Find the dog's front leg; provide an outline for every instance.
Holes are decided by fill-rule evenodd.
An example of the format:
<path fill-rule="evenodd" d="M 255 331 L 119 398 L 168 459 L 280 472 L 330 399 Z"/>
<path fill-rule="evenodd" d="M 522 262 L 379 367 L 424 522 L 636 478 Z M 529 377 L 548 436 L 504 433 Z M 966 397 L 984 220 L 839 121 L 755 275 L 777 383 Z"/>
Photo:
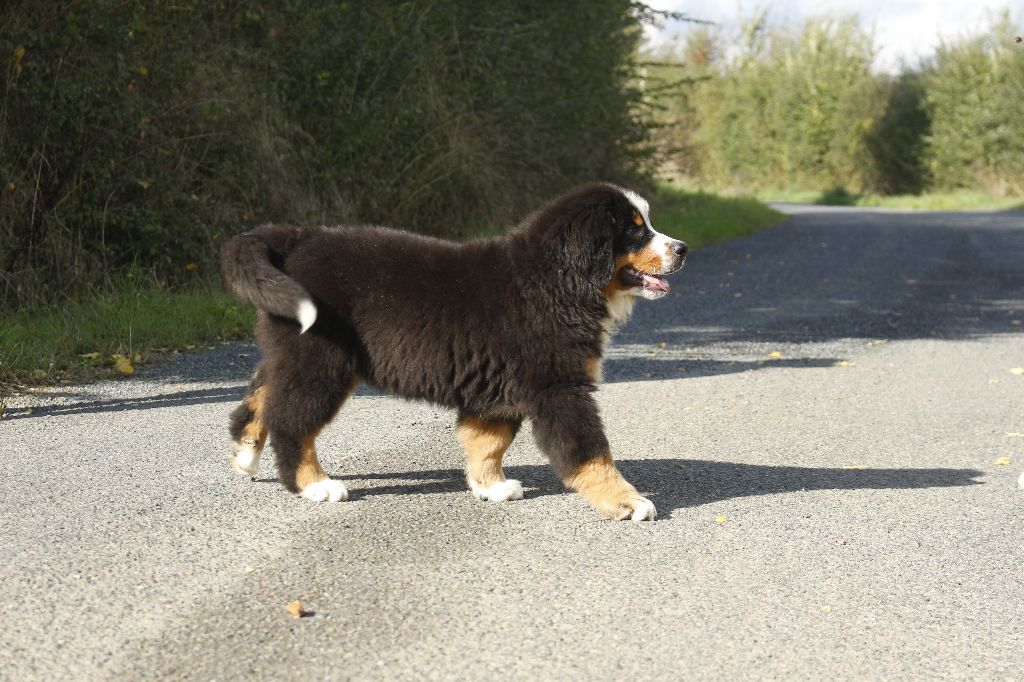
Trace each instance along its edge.
<path fill-rule="evenodd" d="M 534 436 L 538 445 L 547 456 L 556 472 L 569 487 L 579 492 L 590 504 L 607 517 L 614 520 L 654 520 L 656 513 L 655 506 L 625 480 L 614 464 L 596 405 L 590 393 L 584 388 L 546 393 L 532 416 Z"/>

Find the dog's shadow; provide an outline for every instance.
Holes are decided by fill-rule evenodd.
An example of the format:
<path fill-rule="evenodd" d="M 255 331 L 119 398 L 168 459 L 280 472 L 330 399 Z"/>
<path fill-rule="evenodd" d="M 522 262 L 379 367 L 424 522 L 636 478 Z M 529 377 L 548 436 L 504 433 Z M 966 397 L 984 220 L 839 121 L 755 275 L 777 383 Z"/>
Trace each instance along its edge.
<path fill-rule="evenodd" d="M 980 484 L 976 478 L 983 474 L 979 470 L 944 468 L 830 468 L 758 465 L 729 462 L 669 458 L 665 459 L 618 459 L 617 464 L 625 477 L 654 503 L 663 517 L 671 516 L 674 511 L 734 498 L 802 491 L 829 490 L 891 489 L 896 490 L 968 486 Z M 454 493 L 466 491 L 463 471 L 455 469 L 429 470 L 380 473 L 353 473 L 333 477 L 345 481 L 381 481 L 383 485 L 371 485 L 350 490 L 350 499 L 357 500 L 367 496 Z M 567 494 L 566 489 L 547 465 L 505 466 L 506 477 L 522 480 L 526 499 L 550 495 Z"/>

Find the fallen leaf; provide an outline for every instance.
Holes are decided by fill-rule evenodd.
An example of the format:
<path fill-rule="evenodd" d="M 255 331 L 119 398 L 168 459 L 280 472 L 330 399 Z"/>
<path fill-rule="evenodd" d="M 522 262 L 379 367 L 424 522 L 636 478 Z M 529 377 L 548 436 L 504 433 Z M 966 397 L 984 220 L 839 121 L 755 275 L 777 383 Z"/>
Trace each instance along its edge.
<path fill-rule="evenodd" d="M 842 360 L 834 363 L 834 366 L 841 367 L 855 366 L 853 365 L 856 364 L 850 361 Z"/>
<path fill-rule="evenodd" d="M 136 364 L 141 364 L 142 362 L 142 357 L 140 353 L 137 353 L 133 356 L 132 361 Z"/>
<path fill-rule="evenodd" d="M 777 351 L 773 351 L 769 353 L 768 352 L 768 357 L 772 359 L 780 359 L 782 356 L 781 352 Z"/>
<path fill-rule="evenodd" d="M 254 572 L 255 569 L 251 566 L 247 564 L 246 564 L 243 569 L 244 574 L 245 573 L 250 573 Z"/>
<path fill-rule="evenodd" d="M 286 605 L 285 609 L 293 618 L 298 619 L 303 617 L 308 614 L 303 608 L 301 601 L 296 600 Z"/>
<path fill-rule="evenodd" d="M 820 607 L 821 611 L 825 613 L 829 613 L 832 611 L 832 607 L 830 606 L 825 605 Z"/>
<path fill-rule="evenodd" d="M 989 379 L 988 382 L 991 386 L 992 385 L 1000 383 L 1000 380 L 999 379 Z"/>
<path fill-rule="evenodd" d="M 112 356 L 115 362 L 116 369 L 123 374 L 130 375 L 134 373 L 135 369 L 128 358 L 117 353 L 116 355 Z"/>
<path fill-rule="evenodd" d="M 684 465 L 676 463 L 672 464 L 673 468 L 679 469 L 683 469 L 684 467 Z"/>
<path fill-rule="evenodd" d="M 660 342 L 656 344 L 659 349 L 664 349 L 667 347 L 667 343 L 665 342 Z"/>
<path fill-rule="evenodd" d="M 724 515 L 718 515 L 716 518 L 716 523 L 721 524 L 722 524 L 726 523 L 727 519 L 728 518 Z"/>
<path fill-rule="evenodd" d="M 91 352 L 89 353 L 79 354 L 78 358 L 79 357 L 83 359 L 96 359 L 100 357 L 100 352 Z"/>
<path fill-rule="evenodd" d="M 1005 432 L 1006 437 L 1013 438 L 1024 438 L 1024 432 Z"/>
<path fill-rule="evenodd" d="M 1012 368 L 1008 371 L 1013 374 L 1019 376 L 1024 375 L 1024 367 L 1014 367 L 1016 368 Z"/>
<path fill-rule="evenodd" d="M 1004 466 L 1010 464 L 1010 458 L 1007 456 L 1003 456 L 998 458 L 993 462 L 997 465 Z"/>

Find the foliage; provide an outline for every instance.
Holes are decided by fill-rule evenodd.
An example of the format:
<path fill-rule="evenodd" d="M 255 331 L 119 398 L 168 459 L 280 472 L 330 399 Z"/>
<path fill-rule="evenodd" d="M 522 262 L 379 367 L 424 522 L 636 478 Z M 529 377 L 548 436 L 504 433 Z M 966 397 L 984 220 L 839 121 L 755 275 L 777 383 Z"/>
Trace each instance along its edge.
<path fill-rule="evenodd" d="M 740 30 L 702 28 L 691 32 L 685 43 L 659 60 L 668 62 L 656 76 L 666 80 L 667 75 L 710 78 L 664 102 L 670 130 L 656 133 L 676 150 L 669 169 L 694 184 L 732 191 L 775 191 L 801 188 L 822 201 L 859 202 L 861 196 L 918 194 L 963 189 L 980 190 L 996 198 L 1024 194 L 1024 48 L 1014 42 L 1014 23 L 1004 14 L 981 36 L 961 38 L 944 44 L 933 59 L 894 76 L 873 71 L 874 40 L 852 17 L 812 19 L 799 26 L 770 27 L 763 13 L 749 18 Z"/>
<path fill-rule="evenodd" d="M 660 232 L 685 241 L 691 249 L 702 247 L 722 240 L 744 236 L 774 225 L 783 219 L 784 215 L 753 199 L 747 198 L 728 198 L 702 192 L 686 191 L 664 183 L 659 183 L 653 206 L 652 221 Z"/>
<path fill-rule="evenodd" d="M 1014 28 L 1005 14 L 992 28 L 991 33 L 942 45 L 937 53 L 934 66 L 925 73 L 925 106 L 931 118 L 931 130 L 925 137 L 927 166 L 939 188 L 962 188 L 981 187 L 998 196 L 1024 194 L 1024 48 L 1014 42 Z"/>
<path fill-rule="evenodd" d="M 467 0 L 379 3 L 242 0 L 97 0 L 93 2 L 15 0 L 0 9 L 0 193 L 0 308 L 55 301 L 92 287 L 107 288 L 126 267 L 140 268 L 173 285 L 200 274 L 214 276 L 217 247 L 224 236 L 266 221 L 387 223 L 456 238 L 512 221 L 564 187 L 583 180 L 642 181 L 650 172 L 649 114 L 636 81 L 633 57 L 645 8 L 628 0 L 570 0 L 558 3 L 474 3 Z"/>
<path fill-rule="evenodd" d="M 0 328 L 0 384 L 49 383 L 58 380 L 117 373 L 113 370 L 116 354 L 143 362 L 164 353 L 192 348 L 199 344 L 251 336 L 255 317 L 251 308 L 217 286 L 198 288 L 185 292 L 172 292 L 152 281 L 136 282 L 130 278 L 116 282 L 117 291 L 64 302 L 44 310 L 19 311 L 9 314 Z"/>
<path fill-rule="evenodd" d="M 827 186 L 839 183 L 859 190 L 872 184 L 872 158 L 864 135 L 876 124 L 882 94 L 870 71 L 874 51 L 869 36 L 860 30 L 854 18 L 809 20 L 798 30 L 768 29 L 762 16 L 750 21 L 742 36 L 743 44 L 740 53 L 713 66 L 715 78 L 700 85 L 697 112 L 700 125 L 698 135 L 705 157 L 701 170 L 704 177 L 719 185 L 766 186 L 772 185 Z"/>

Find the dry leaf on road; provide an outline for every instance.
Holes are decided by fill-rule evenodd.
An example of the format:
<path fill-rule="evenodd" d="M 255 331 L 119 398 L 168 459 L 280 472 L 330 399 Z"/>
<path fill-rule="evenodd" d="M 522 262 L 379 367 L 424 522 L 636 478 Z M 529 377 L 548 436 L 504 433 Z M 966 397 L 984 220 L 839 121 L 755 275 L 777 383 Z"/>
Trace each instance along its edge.
<path fill-rule="evenodd" d="M 115 362 L 115 366 L 117 370 L 126 375 L 130 375 L 134 373 L 135 369 L 128 358 L 117 353 L 116 355 L 112 356 Z"/>

